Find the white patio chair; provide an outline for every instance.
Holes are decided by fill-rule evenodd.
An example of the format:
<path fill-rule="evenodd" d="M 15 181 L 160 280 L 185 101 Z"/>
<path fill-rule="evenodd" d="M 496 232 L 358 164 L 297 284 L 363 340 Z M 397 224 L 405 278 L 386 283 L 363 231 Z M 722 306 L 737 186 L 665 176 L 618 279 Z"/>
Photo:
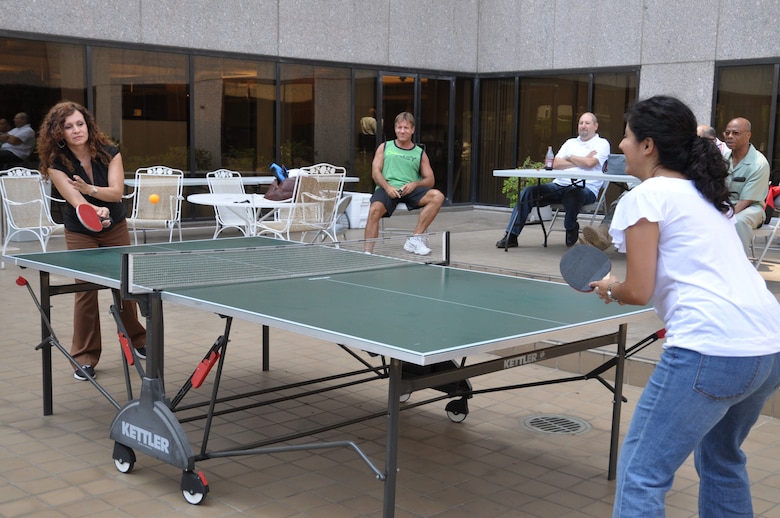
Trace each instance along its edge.
<path fill-rule="evenodd" d="M 344 173 L 346 176 L 346 169 L 343 167 L 337 166 L 327 163 L 320 163 L 313 165 L 303 167 L 299 169 L 305 174 L 311 175 L 316 174 L 335 174 Z"/>
<path fill-rule="evenodd" d="M 345 241 L 346 239 L 346 232 L 349 228 L 349 220 L 346 212 L 352 200 L 352 196 L 345 196 L 343 194 L 337 205 L 335 214 L 331 229 L 329 229 L 329 234 L 336 237 L 340 234 Z"/>
<path fill-rule="evenodd" d="M 212 239 L 216 239 L 219 234 L 224 230 L 228 228 L 234 228 L 240 231 L 245 237 L 250 235 L 255 215 L 253 209 L 243 208 L 236 208 L 216 205 L 214 208 L 216 221 L 216 228 Z M 207 173 L 206 177 L 210 192 L 213 194 L 236 194 L 245 195 L 245 190 L 241 176 L 239 172 L 224 169 L 220 169 L 215 171 Z"/>
<path fill-rule="evenodd" d="M 759 268 L 767 253 L 774 244 L 776 246 L 775 240 L 780 234 L 778 234 L 778 227 L 780 227 L 780 218 L 773 216 L 769 223 L 766 223 L 757 229 L 753 229 L 752 237 L 750 245 L 753 259 L 753 263 L 756 269 Z M 764 241 L 762 246 L 758 247 L 756 241 L 757 238 L 762 238 Z"/>
<path fill-rule="evenodd" d="M 169 229 L 169 242 L 172 242 L 174 228 L 178 228 L 179 241 L 182 241 L 181 226 L 181 212 L 183 180 L 183 171 L 164 166 L 155 166 L 146 168 L 140 168 L 136 171 L 134 192 L 124 197 L 133 199 L 131 216 L 127 219 L 129 228 L 133 232 L 135 244 L 138 244 L 137 233 L 140 229 L 144 236 L 144 243 L 146 243 L 146 229 Z M 152 194 L 158 195 L 160 200 L 156 203 L 152 203 L 149 198 Z"/>
<path fill-rule="evenodd" d="M 291 233 L 302 233 L 301 240 L 305 239 L 306 233 L 315 232 L 312 242 L 321 236 L 330 238 L 335 243 L 337 240 L 333 231 L 337 208 L 343 189 L 345 173 L 323 174 L 301 175 L 297 176 L 293 198 L 289 208 L 285 207 L 274 211 L 273 221 L 267 216 L 257 222 L 257 235 L 272 234 L 278 238 L 290 240 Z"/>
<path fill-rule="evenodd" d="M 65 200 L 54 198 L 47 194 L 45 188 L 46 181 L 38 171 L 20 167 L 16 167 L 0 172 L 0 191 L 4 214 L 5 224 L 2 254 L 5 255 L 9 241 L 15 236 L 21 233 L 32 233 L 41 244 L 42 251 L 46 252 L 48 241 L 52 235 L 64 233 L 64 225 L 54 222 L 51 215 L 50 205 L 51 201 L 65 202 Z M 4 262 L 0 262 L 0 268 L 4 268 Z"/>

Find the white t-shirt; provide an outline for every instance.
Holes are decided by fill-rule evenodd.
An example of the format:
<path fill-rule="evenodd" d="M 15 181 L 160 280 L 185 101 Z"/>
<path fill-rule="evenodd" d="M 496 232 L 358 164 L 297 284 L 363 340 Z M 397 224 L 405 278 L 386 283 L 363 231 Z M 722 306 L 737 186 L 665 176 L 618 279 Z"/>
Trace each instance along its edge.
<path fill-rule="evenodd" d="M 559 158 L 564 158 L 569 155 L 582 156 L 590 155 L 591 151 L 596 150 L 596 157 L 599 163 L 592 168 L 585 168 L 575 167 L 564 170 L 573 174 L 570 178 L 563 178 L 555 179 L 554 183 L 565 186 L 571 185 L 573 179 L 577 178 L 576 174 L 578 171 L 595 172 L 602 173 L 604 164 L 608 159 L 610 152 L 610 145 L 608 141 L 597 134 L 587 141 L 582 141 L 580 137 L 568 139 L 561 147 L 556 155 Z M 597 196 L 603 183 L 602 181 L 586 181 L 585 186 Z"/>
<path fill-rule="evenodd" d="M 666 325 L 666 347 L 679 347 L 714 356 L 760 356 L 780 351 L 780 305 L 775 297 L 767 288 L 764 280 L 747 258 L 734 226 L 734 219 L 717 211 L 696 189 L 692 181 L 663 177 L 649 178 L 624 195 L 616 209 L 610 230 L 616 249 L 626 252 L 625 230 L 643 218 L 658 223 L 660 230 L 655 288 L 652 299 L 657 314 Z"/>

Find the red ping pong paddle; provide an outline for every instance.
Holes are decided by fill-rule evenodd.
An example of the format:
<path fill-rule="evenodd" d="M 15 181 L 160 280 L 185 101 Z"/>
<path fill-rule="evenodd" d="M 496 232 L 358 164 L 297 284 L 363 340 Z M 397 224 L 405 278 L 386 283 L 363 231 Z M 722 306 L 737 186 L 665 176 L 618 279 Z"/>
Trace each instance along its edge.
<path fill-rule="evenodd" d="M 582 292 L 589 292 L 594 290 L 590 286 L 591 282 L 600 280 L 608 276 L 611 270 L 611 262 L 607 255 L 596 247 L 585 245 L 576 245 L 565 253 L 561 259 L 560 264 L 560 271 L 565 281 L 573 288 Z"/>
<path fill-rule="evenodd" d="M 76 207 L 76 212 L 79 220 L 84 227 L 94 232 L 100 232 L 103 228 L 101 220 L 96 211 L 92 206 L 86 203 L 82 203 Z"/>

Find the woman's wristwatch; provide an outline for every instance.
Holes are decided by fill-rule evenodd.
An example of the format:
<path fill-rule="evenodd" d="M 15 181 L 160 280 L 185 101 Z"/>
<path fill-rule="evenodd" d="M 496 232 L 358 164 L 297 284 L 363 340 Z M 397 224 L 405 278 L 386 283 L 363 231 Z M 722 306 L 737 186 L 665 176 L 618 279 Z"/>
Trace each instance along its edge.
<path fill-rule="evenodd" d="M 93 196 L 97 194 L 98 192 L 98 187 L 94 185 L 92 187 L 92 194 Z"/>
<path fill-rule="evenodd" d="M 619 301 L 616 295 L 613 293 L 612 288 L 615 284 L 618 284 L 618 281 L 613 281 L 615 282 L 610 283 L 607 288 L 607 296 L 614 301 Z"/>

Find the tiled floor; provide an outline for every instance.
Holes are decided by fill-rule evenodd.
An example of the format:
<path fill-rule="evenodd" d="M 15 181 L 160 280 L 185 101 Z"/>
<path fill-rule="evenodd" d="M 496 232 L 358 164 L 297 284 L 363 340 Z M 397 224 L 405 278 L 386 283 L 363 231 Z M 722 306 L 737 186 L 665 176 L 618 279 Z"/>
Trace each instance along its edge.
<path fill-rule="evenodd" d="M 340 449 L 282 453 L 209 460 L 196 465 L 207 476 L 211 491 L 200 507 L 186 504 L 179 488 L 180 470 L 141 454 L 131 474 L 118 473 L 111 458 L 113 444 L 107 434 L 115 409 L 87 383 L 74 381 L 64 358 L 55 354 L 55 415 L 42 416 L 39 353 L 33 350 L 39 339 L 38 313 L 26 290 L 13 282 L 21 272 L 37 287 L 37 275 L 8 265 L 0 274 L 0 400 L 0 516 L 199 516 L 328 517 L 381 516 L 383 485 L 351 450 Z M 445 400 L 402 412 L 396 517 L 604 517 L 609 516 L 615 483 L 606 479 L 612 394 L 594 380 L 478 395 L 470 401 L 470 414 L 462 424 L 451 423 L 444 413 Z M 325 375 L 356 363 L 333 345 L 279 331 L 272 331 L 272 371 L 263 374 L 259 369 L 258 326 L 235 320 L 227 355 L 228 379 L 223 386 L 226 392 Z M 494 248 L 508 214 L 491 211 L 449 211 L 438 217 L 433 230 L 452 229 L 454 262 L 554 277 L 564 235 L 553 235 L 549 248 L 542 248 L 539 227 L 529 227 L 521 239 L 521 247 L 505 253 Z M 287 430 L 302 430 L 311 422 L 322 423 L 360 411 L 382 411 L 386 387 L 380 382 L 275 405 L 271 408 L 217 419 L 209 447 L 223 447 Z M 210 345 L 223 331 L 223 321 L 216 316 L 166 306 L 167 383 L 171 392 L 183 382 Z M 766 517 L 780 517 L 780 420 L 762 417 L 746 442 L 756 515 Z M 380 418 L 318 435 L 313 440 L 354 440 L 381 470 L 384 465 L 385 420 Z M 108 313 L 109 295 L 103 292 L 105 354 L 98 368 L 98 378 L 117 399 L 125 400 L 118 346 Z M 696 517 L 697 477 L 690 458 L 678 473 L 666 504 L 669 517 Z M 476 389 L 527 381 L 552 379 L 562 372 L 536 364 L 471 380 Z M 585 421 L 584 433 L 562 436 L 539 433 L 523 425 L 528 417 L 549 412 Z M 60 341 L 70 347 L 72 295 L 53 298 L 53 325 Z M 625 430 L 641 387 L 627 386 L 621 427 Z M 631 343 L 659 326 L 653 315 L 630 327 Z M 202 421 L 183 425 L 191 440 L 199 448 Z M 210 237 L 211 230 L 186 230 L 185 237 Z M 761 268 L 771 285 L 775 287 L 775 266 Z M 650 363 L 659 350 L 656 345 L 643 353 Z M 51 249 L 63 248 L 63 238 L 53 238 Z M 36 250 L 32 243 L 19 243 L 23 252 Z M 362 237 L 361 231 L 350 231 L 351 237 Z M 208 381 L 198 392 L 210 390 Z M 423 396 L 413 393 L 410 403 Z M 398 215 L 396 225 L 405 223 Z"/>

